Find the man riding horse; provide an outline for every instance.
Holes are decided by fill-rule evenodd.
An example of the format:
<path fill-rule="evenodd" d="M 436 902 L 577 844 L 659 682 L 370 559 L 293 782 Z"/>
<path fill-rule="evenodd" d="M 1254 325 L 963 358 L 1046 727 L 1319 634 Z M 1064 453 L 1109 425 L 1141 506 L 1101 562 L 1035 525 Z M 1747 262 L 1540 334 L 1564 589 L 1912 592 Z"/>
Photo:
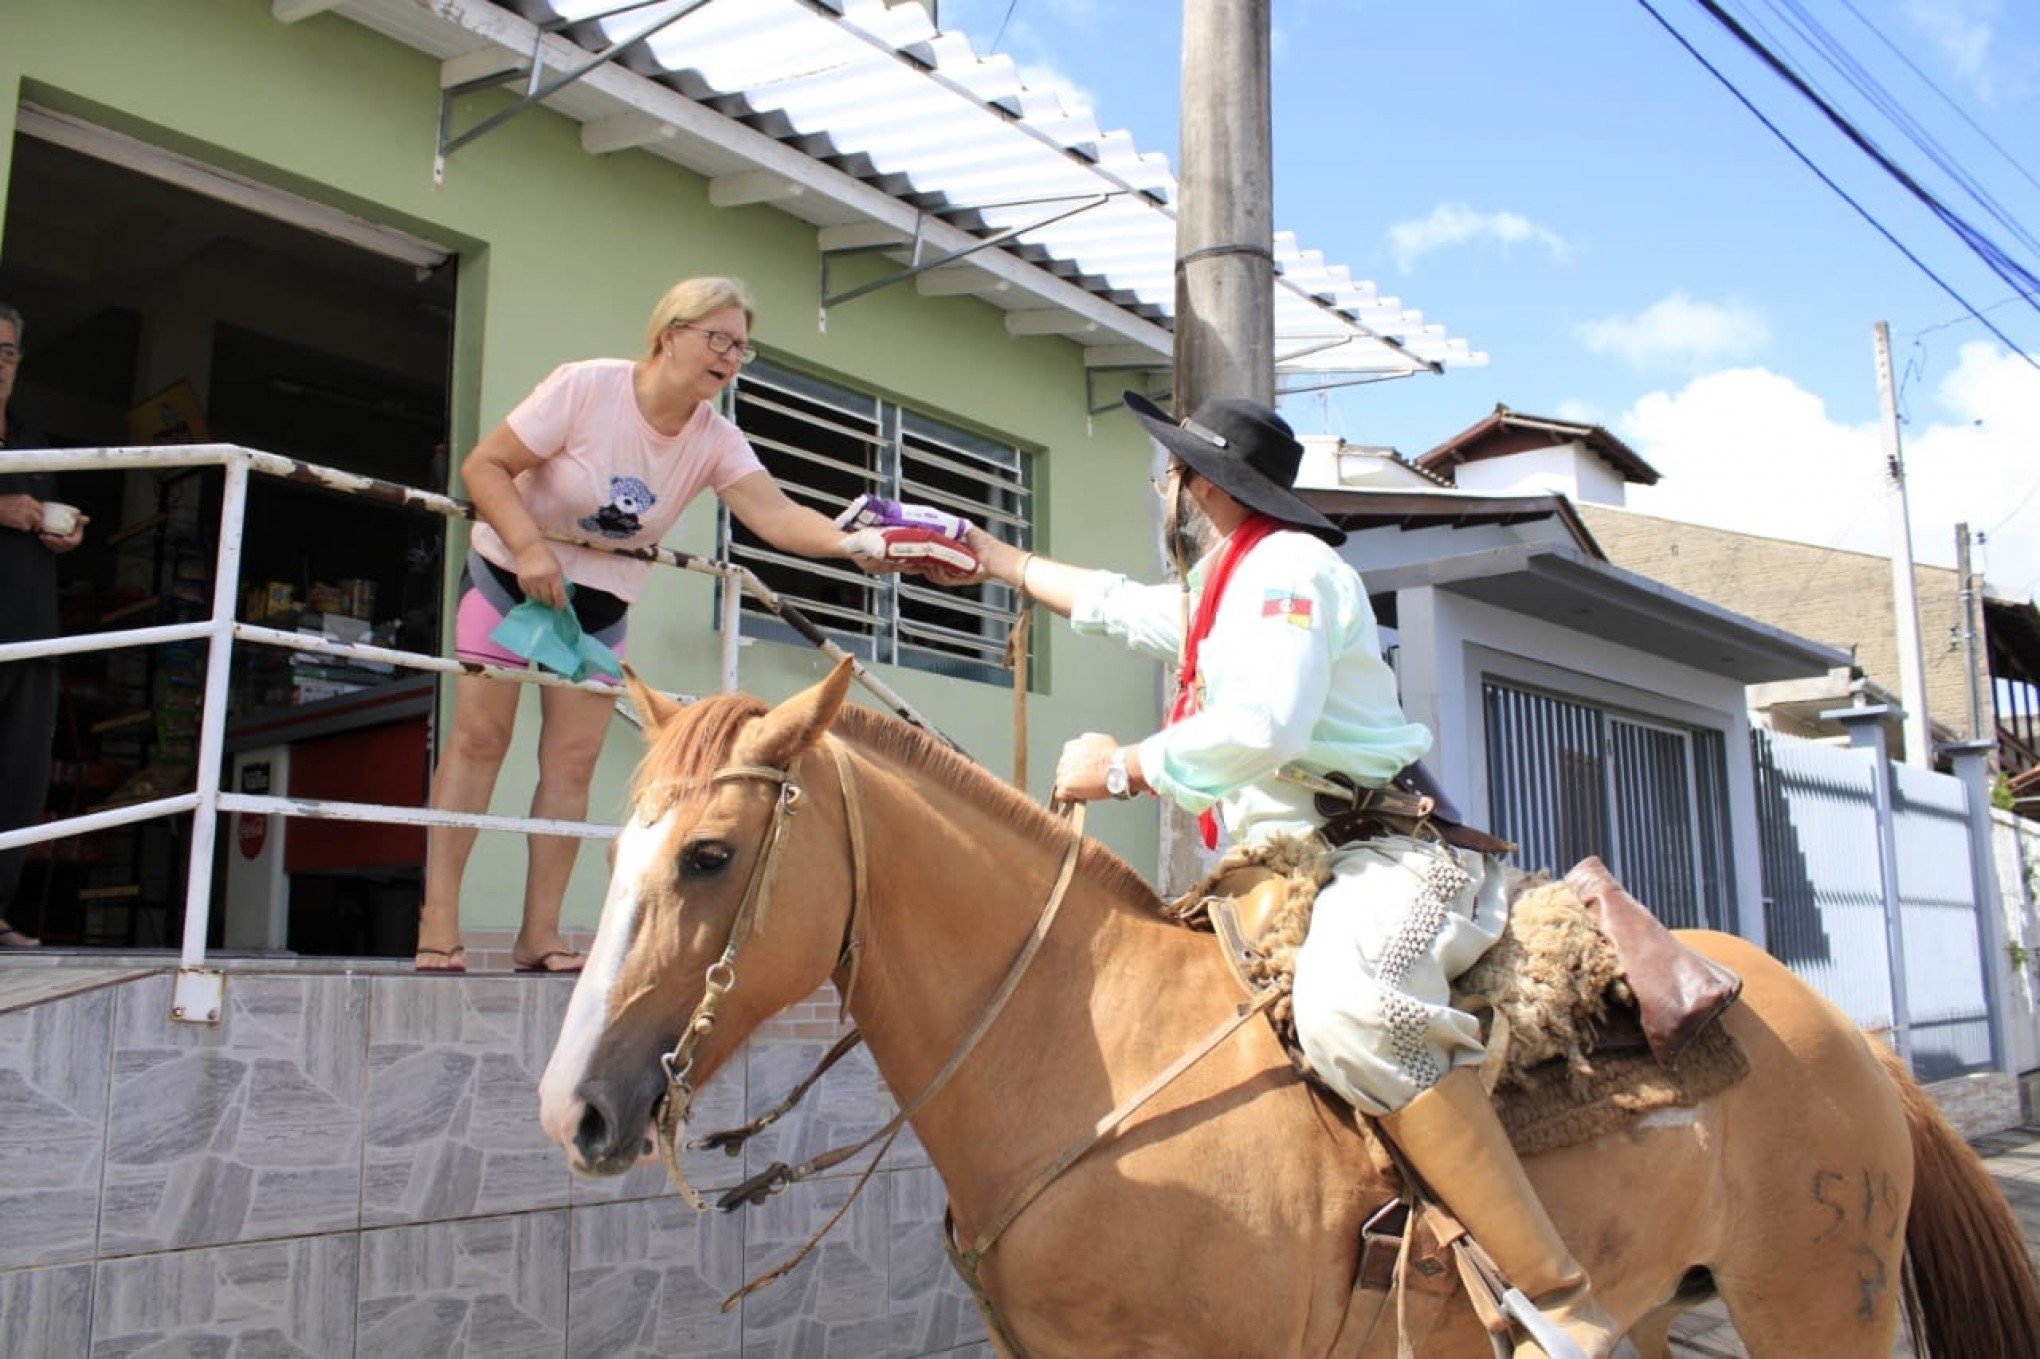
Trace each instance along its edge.
<path fill-rule="evenodd" d="M 1432 733 L 1403 714 L 1362 579 L 1334 550 L 1346 535 L 1292 492 L 1303 449 L 1278 413 L 1252 400 L 1210 400 L 1180 424 L 1136 393 L 1124 400 L 1168 454 L 1164 526 L 1172 544 L 1191 536 L 1203 554 L 1182 570 L 1183 584 L 1149 586 L 1016 549 L 975 528 L 967 538 L 987 573 L 1068 619 L 1080 633 L 1102 633 L 1181 667 L 1164 728 L 1132 745 L 1092 732 L 1066 743 L 1056 770 L 1054 797 L 1070 802 L 1156 793 L 1199 815 L 1207 848 L 1215 845 L 1218 820 L 1244 846 L 1326 830 L 1326 795 L 1357 809 L 1430 748 Z M 1317 1077 L 1381 1126 L 1416 1172 L 1523 1294 L 1587 1356 L 1628 1349 L 1536 1195 L 1476 1073 L 1483 1052 L 1477 1019 L 1451 1005 L 1449 984 L 1497 940 L 1508 917 L 1497 858 L 1449 843 L 1426 823 L 1403 835 L 1365 817 L 1334 817 L 1333 853 L 1295 969 L 1293 1004 L 1298 1039 Z"/>

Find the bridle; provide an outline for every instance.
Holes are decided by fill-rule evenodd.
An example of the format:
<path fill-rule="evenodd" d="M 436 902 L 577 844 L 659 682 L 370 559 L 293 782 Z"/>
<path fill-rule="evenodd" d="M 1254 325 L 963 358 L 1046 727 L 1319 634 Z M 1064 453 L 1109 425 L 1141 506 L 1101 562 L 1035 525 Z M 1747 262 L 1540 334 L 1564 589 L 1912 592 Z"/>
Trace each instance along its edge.
<path fill-rule="evenodd" d="M 673 1048 L 659 1058 L 666 1088 L 655 1106 L 654 1123 L 666 1168 L 679 1194 L 698 1212 L 710 1207 L 687 1180 L 679 1163 L 679 1133 L 696 1091 L 691 1078 L 700 1047 L 713 1031 L 721 1001 L 737 985 L 736 960 L 740 949 L 760 928 L 792 819 L 808 799 L 789 766 L 737 765 L 716 772 L 710 785 L 744 781 L 766 782 L 778 788 L 771 815 L 722 952 L 704 973 L 704 992 Z M 863 819 L 852 768 L 841 742 L 825 737 L 838 767 L 849 831 L 853 877 L 849 916 L 837 967 L 850 969 L 841 997 L 845 1011 L 854 988 L 861 954 L 861 913 L 866 879 Z"/>
<path fill-rule="evenodd" d="M 709 782 L 759 781 L 777 786 L 778 794 L 723 950 L 704 973 L 704 993 L 672 1049 L 659 1059 L 666 1086 L 654 1109 L 654 1124 L 665 1168 L 678 1193 L 699 1212 L 710 1205 L 688 1182 L 679 1161 L 681 1128 L 695 1091 L 690 1078 L 701 1045 L 713 1030 L 721 999 L 736 987 L 738 951 L 760 928 L 791 820 L 808 799 L 789 766 L 737 765 L 718 771 Z M 715 1206 L 725 1211 L 760 1202 L 879 1143 L 879 1149 L 835 1212 L 794 1255 L 741 1287 L 721 1304 L 723 1310 L 797 1267 L 849 1209 L 903 1128 L 954 1076 L 999 1017 L 1039 953 L 1073 881 L 1084 838 L 1084 803 L 1069 805 L 1071 836 L 1049 895 L 1027 939 L 981 1013 L 935 1075 L 885 1126 L 856 1142 L 820 1154 L 795 1167 L 780 1162 L 723 1194 Z M 988 1322 L 1015 1354 L 1021 1353 L 999 1320 L 978 1278 L 978 1263 L 1009 1224 L 1064 1171 L 1118 1128 L 1149 1100 L 1271 1004 L 1279 993 L 1270 989 L 1243 1006 L 1045 1165 L 966 1247 L 956 1239 L 953 1222 L 945 1215 L 944 1246 Z M 852 763 L 842 742 L 826 734 L 822 738 L 834 758 L 844 803 L 852 873 L 851 902 L 836 970 L 848 970 L 840 993 L 845 1015 L 858 977 L 868 858 L 862 805 Z M 778 1120 L 831 1066 L 862 1040 L 854 1029 L 838 1041 L 786 1099 L 748 1126 L 706 1135 L 691 1145 L 738 1153 L 747 1138 Z"/>

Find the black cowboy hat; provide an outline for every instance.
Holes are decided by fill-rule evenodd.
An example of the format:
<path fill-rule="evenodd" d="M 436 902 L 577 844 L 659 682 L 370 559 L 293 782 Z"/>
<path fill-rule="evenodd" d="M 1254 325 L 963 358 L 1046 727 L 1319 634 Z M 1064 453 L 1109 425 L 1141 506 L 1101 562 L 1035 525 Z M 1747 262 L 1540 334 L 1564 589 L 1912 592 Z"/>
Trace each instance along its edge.
<path fill-rule="evenodd" d="M 1205 401 L 1189 419 L 1178 422 L 1141 394 L 1125 390 L 1121 399 L 1153 436 L 1186 465 L 1245 506 L 1314 535 L 1335 547 L 1345 542 L 1347 535 L 1292 492 L 1303 450 L 1288 423 L 1268 406 L 1247 399 L 1219 398 Z"/>

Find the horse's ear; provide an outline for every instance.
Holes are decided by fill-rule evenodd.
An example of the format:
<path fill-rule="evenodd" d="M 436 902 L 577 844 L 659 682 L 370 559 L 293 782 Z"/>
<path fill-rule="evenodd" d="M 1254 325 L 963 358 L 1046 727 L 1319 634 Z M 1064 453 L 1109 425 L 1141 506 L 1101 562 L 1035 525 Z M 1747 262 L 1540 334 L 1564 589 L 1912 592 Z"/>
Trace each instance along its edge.
<path fill-rule="evenodd" d="M 776 706 L 744 733 L 735 755 L 743 763 L 783 769 L 819 739 L 838 713 L 846 697 L 853 673 L 853 661 L 846 656 L 825 679 Z"/>
<path fill-rule="evenodd" d="M 622 668 L 629 695 L 640 717 L 648 737 L 652 736 L 682 712 L 682 704 L 645 684 L 627 662 L 623 662 Z"/>

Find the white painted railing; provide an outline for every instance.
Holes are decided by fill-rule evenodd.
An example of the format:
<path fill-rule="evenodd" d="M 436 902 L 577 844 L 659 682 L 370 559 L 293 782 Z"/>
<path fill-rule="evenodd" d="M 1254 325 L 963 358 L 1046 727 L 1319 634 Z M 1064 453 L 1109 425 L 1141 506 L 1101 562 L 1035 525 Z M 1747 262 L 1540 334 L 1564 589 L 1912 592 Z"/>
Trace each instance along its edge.
<path fill-rule="evenodd" d="M 193 813 L 179 972 L 173 994 L 172 1019 L 214 1023 L 221 1013 L 224 978 L 204 966 L 212 897 L 214 849 L 220 812 L 477 829 L 604 839 L 614 836 L 614 825 L 225 792 L 220 789 L 233 647 L 238 641 L 452 675 L 471 674 L 522 683 L 614 693 L 614 685 L 573 681 L 539 670 L 512 670 L 366 644 L 344 642 L 236 621 L 249 474 L 263 475 L 452 518 L 474 518 L 471 505 L 454 498 L 229 444 L 172 447 L 134 447 L 8 452 L 10 471 L 110 471 L 221 466 L 224 476 L 210 615 L 206 620 L 0 644 L 0 664 L 122 648 L 206 639 L 208 646 L 192 791 L 0 833 L 0 851 L 187 812 Z M 814 645 L 841 659 L 848 654 L 744 567 L 659 547 L 620 551 L 602 544 L 561 536 L 559 541 L 718 577 L 724 582 L 720 612 L 720 681 L 725 692 L 738 687 L 741 601 L 746 594 L 769 608 Z M 935 730 L 897 694 L 852 657 L 857 679 L 873 696 L 913 724 Z"/>

